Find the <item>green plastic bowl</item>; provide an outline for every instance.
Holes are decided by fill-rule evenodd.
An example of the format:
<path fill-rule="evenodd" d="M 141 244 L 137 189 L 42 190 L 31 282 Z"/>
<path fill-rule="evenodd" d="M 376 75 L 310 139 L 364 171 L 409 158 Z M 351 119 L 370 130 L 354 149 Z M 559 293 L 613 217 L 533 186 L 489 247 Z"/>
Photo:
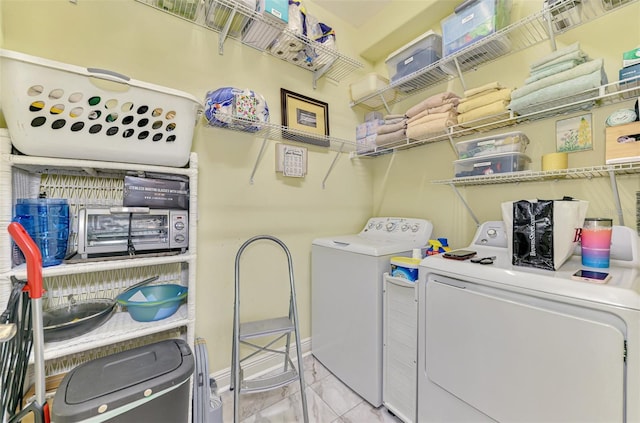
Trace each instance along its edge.
<path fill-rule="evenodd" d="M 188 288 L 184 286 L 175 284 L 166 284 L 162 285 L 143 286 L 124 293 L 117 297 L 117 303 L 125 307 L 134 320 L 142 322 L 150 322 L 164 319 L 174 314 L 177 310 L 182 302 L 186 297 L 188 292 Z M 140 292 L 148 301 L 130 301 L 130 298 Z"/>

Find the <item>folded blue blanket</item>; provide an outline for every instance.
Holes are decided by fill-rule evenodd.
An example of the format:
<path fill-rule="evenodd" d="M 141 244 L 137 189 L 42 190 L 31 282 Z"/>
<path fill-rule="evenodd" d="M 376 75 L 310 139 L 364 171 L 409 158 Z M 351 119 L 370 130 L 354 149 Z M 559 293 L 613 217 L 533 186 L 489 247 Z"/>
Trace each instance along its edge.
<path fill-rule="evenodd" d="M 584 75 L 590 74 L 603 68 L 603 59 L 596 59 L 580 65 L 568 70 L 553 75 L 523 86 L 513 91 L 511 95 L 511 99 L 516 99 L 540 90 L 546 87 L 562 83 L 562 82 L 571 80 Z"/>
<path fill-rule="evenodd" d="M 561 49 L 555 51 L 539 59 L 532 62 L 530 66 L 531 69 L 539 68 L 544 66 L 562 56 L 572 53 L 580 51 L 580 45 L 578 41 L 574 43 Z"/>
<path fill-rule="evenodd" d="M 525 80 L 525 84 L 530 84 L 536 81 L 553 75 L 573 68 L 580 64 L 584 63 L 584 60 L 567 60 L 548 67 L 546 67 L 541 70 L 535 71 L 530 73 L 530 77 Z"/>
<path fill-rule="evenodd" d="M 576 78 L 553 85 L 544 88 L 521 97 L 513 99 L 507 108 L 521 115 L 535 112 L 556 106 L 558 105 L 549 103 L 562 100 L 568 104 L 574 102 L 579 101 L 593 97 L 597 94 L 593 90 L 607 83 L 606 75 L 602 69 L 598 69 L 590 74 L 580 76 Z"/>

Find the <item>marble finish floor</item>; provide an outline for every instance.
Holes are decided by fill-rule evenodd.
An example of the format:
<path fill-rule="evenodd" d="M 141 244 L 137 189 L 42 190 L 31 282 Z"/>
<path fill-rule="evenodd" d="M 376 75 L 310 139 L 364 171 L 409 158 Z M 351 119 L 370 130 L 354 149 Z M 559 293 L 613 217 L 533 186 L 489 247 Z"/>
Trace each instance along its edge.
<path fill-rule="evenodd" d="M 310 354 L 304 356 L 304 375 L 309 419 L 309 423 L 401 423 L 400 419 L 388 412 L 384 406 L 376 409 L 345 385 Z M 244 394 L 240 396 L 240 423 L 284 423 L 303 422 L 299 382 L 294 382 L 284 387 L 265 392 L 250 394 Z M 227 391 L 221 395 L 223 404 L 223 419 L 225 423 L 233 423 L 233 392 Z"/>

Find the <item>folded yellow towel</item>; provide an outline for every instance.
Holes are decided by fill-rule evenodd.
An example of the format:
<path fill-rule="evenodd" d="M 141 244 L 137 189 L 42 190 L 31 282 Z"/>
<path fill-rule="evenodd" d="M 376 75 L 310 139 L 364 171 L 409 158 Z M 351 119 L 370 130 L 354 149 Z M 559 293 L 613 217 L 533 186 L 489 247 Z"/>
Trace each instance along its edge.
<path fill-rule="evenodd" d="M 511 95 L 512 89 L 508 88 L 505 88 L 482 95 L 478 96 L 474 96 L 474 98 L 470 99 L 462 99 L 466 101 L 461 101 L 456 110 L 460 113 L 464 113 L 476 108 L 487 105 L 500 100 L 511 100 Z"/>
<path fill-rule="evenodd" d="M 457 105 L 459 101 L 459 96 L 452 92 L 446 92 L 440 93 L 427 98 L 421 102 L 410 108 L 405 114 L 406 116 L 410 118 L 414 116 L 427 109 L 437 107 L 449 103 Z"/>
<path fill-rule="evenodd" d="M 471 97 L 477 94 L 483 93 L 485 91 L 498 90 L 504 88 L 499 82 L 491 82 L 486 84 L 479 87 L 467 90 L 464 91 L 464 97 Z"/>
<path fill-rule="evenodd" d="M 508 110 L 505 108 L 509 105 L 509 101 L 503 100 L 499 100 L 490 104 L 476 108 L 464 113 L 458 114 L 458 122 L 463 126 L 467 127 L 469 125 L 463 125 L 466 123 L 490 116 L 498 115 L 496 120 L 508 118 Z"/>
<path fill-rule="evenodd" d="M 456 118 L 443 117 L 439 119 L 408 127 L 406 131 L 406 136 L 411 139 L 418 140 L 431 136 L 440 135 L 444 135 L 449 127 L 457 124 Z"/>
<path fill-rule="evenodd" d="M 456 119 L 457 113 L 452 111 L 448 111 L 448 112 L 429 114 L 422 117 L 413 121 L 408 122 L 407 127 L 408 128 L 426 123 L 437 120 L 444 119 L 442 118 Z"/>
<path fill-rule="evenodd" d="M 424 110 L 418 114 L 407 120 L 407 123 L 412 122 L 425 116 L 431 114 L 442 113 L 447 112 L 454 109 L 456 106 L 451 103 L 447 103 L 449 104 L 444 104 L 440 106 L 427 109 Z"/>

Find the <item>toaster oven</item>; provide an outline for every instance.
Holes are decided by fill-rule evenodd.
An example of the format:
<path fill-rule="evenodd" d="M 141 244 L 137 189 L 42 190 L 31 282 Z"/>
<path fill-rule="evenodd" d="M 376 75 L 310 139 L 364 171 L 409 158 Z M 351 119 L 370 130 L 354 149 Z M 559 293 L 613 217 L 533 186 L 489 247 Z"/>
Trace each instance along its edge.
<path fill-rule="evenodd" d="M 78 221 L 78 254 L 83 258 L 113 255 L 134 255 L 139 252 L 186 251 L 188 244 L 188 211 L 172 209 L 150 209 L 146 207 L 114 207 L 112 208 L 84 208 L 79 210 Z"/>

